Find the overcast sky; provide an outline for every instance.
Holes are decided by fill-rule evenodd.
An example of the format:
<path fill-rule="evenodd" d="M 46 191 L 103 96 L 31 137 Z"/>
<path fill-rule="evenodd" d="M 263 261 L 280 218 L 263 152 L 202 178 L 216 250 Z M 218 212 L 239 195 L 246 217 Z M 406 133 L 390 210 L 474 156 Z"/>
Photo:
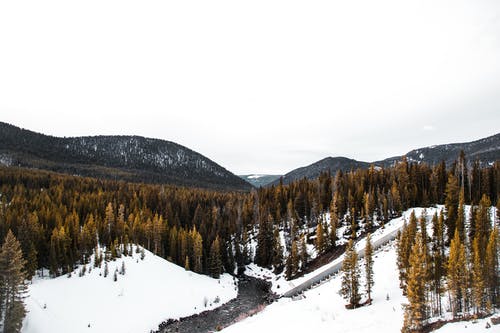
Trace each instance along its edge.
<path fill-rule="evenodd" d="M 0 120 L 43 133 L 60 136 L 111 134 L 133 134 L 173 141 L 200 152 L 235 173 L 284 173 L 328 156 L 345 156 L 367 162 L 403 154 L 411 149 L 434 144 L 469 141 L 500 132 L 500 1 L 404 1 L 400 0 L 332 1 L 305 0 L 191 1 L 62 0 L 26 1 L 0 1 Z"/>

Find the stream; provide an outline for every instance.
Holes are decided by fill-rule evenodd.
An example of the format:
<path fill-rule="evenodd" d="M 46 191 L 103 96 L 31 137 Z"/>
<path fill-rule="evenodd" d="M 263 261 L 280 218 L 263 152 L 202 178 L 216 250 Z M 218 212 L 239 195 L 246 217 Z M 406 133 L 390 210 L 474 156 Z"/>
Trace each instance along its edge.
<path fill-rule="evenodd" d="M 172 332 L 187 333 L 204 333 L 217 331 L 251 315 L 255 314 L 261 310 L 274 299 L 274 295 L 270 292 L 270 283 L 251 277 L 243 276 L 239 278 L 238 290 L 238 294 L 236 298 L 228 302 L 213 310 L 209 310 L 198 314 L 176 320 L 169 320 L 160 324 L 158 330 L 153 333 L 168 333 Z"/>

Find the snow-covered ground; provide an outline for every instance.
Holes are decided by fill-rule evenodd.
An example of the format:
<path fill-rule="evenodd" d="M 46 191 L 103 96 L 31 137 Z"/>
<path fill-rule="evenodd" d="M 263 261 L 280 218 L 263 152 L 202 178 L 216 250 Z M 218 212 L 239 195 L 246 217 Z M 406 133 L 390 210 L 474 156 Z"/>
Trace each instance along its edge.
<path fill-rule="evenodd" d="M 280 295 L 320 273 L 343 261 L 343 254 L 340 257 L 316 270 L 298 278 L 287 281 L 284 277 L 284 273 L 276 275 L 270 270 L 258 266 L 254 264 L 248 265 L 245 274 L 266 280 L 272 282 L 272 291 Z M 390 220 L 384 227 L 377 230 L 372 234 L 372 243 L 388 234 L 395 232 L 401 229 L 405 222 L 408 222 L 412 211 L 414 211 L 417 218 L 418 219 L 425 208 L 426 212 L 427 218 L 429 220 L 428 225 L 431 228 L 430 220 L 434 214 L 444 208 L 443 206 L 436 206 L 438 207 L 420 208 L 412 208 L 405 211 L 401 217 Z M 365 245 L 365 239 L 363 238 L 356 243 L 355 246 L 357 251 L 364 249 Z"/>
<path fill-rule="evenodd" d="M 225 274 L 219 280 L 187 271 L 147 251 L 143 261 L 134 250 L 133 257 L 124 257 L 108 263 L 109 275 L 103 278 L 104 265 L 87 273 L 81 278 L 76 270 L 69 279 L 66 275 L 53 279 L 36 279 L 29 287 L 29 296 L 26 300 L 28 313 L 23 324 L 22 333 L 117 332 L 143 333 L 157 328 L 159 323 L 170 318 L 177 318 L 187 316 L 217 307 L 237 296 L 236 281 L 229 275 Z M 118 279 L 115 283 L 113 276 L 116 269 L 120 270 L 123 261 L 126 271 L 125 275 L 118 274 Z"/>
<path fill-rule="evenodd" d="M 266 331 L 270 328 L 276 326 L 279 320 L 280 331 L 288 332 L 400 332 L 403 316 L 402 303 L 406 302 L 399 287 L 398 271 L 396 265 L 396 253 L 394 245 L 385 247 L 375 255 L 374 269 L 376 282 L 373 288 L 372 298 L 374 303 L 370 306 L 348 311 L 345 307 L 346 302 L 339 294 L 341 280 L 340 275 L 320 286 L 304 293 L 304 298 L 300 300 L 293 300 L 289 298 L 283 298 L 269 306 L 259 314 L 229 327 L 222 332 L 236 332 L 240 333 Z M 389 301 L 385 298 L 389 295 Z"/>
<path fill-rule="evenodd" d="M 400 332 L 403 322 L 403 304 L 407 303 L 407 299 L 403 296 L 402 291 L 399 287 L 399 279 L 396 261 L 396 250 L 395 241 L 376 251 L 374 257 L 374 273 L 375 283 L 372 294 L 373 301 L 372 305 L 350 310 L 345 308 L 346 301 L 340 296 L 341 275 L 337 275 L 329 281 L 304 293 L 302 298 L 293 299 L 289 298 L 283 298 L 269 306 L 261 312 L 222 331 L 229 333 L 262 332 L 267 331 L 279 325 L 280 331 L 289 332 L 354 332 L 358 333 L 369 332 Z M 273 282 L 273 289 L 281 294 L 292 286 L 296 285 L 332 265 L 335 261 L 298 279 L 286 282 L 283 277 L 274 275 L 270 271 L 254 266 L 248 267 L 247 272 L 255 276 L 265 277 Z M 500 326 L 494 326 L 490 329 L 486 329 L 486 322 L 492 323 L 489 317 L 476 323 L 468 322 L 449 323 L 436 331 L 441 333 L 456 332 L 500 332 Z M 374 240 L 401 227 L 414 209 L 418 219 L 424 208 L 415 208 L 405 212 L 402 217 L 390 221 L 384 229 L 380 229 L 372 235 Z M 440 210 L 442 206 L 435 208 L 426 208 L 427 219 L 430 220 L 435 212 Z M 364 247 L 364 239 L 357 243 L 357 249 Z M 365 267 L 361 264 L 361 272 Z M 362 273 L 362 284 L 364 278 Z"/>

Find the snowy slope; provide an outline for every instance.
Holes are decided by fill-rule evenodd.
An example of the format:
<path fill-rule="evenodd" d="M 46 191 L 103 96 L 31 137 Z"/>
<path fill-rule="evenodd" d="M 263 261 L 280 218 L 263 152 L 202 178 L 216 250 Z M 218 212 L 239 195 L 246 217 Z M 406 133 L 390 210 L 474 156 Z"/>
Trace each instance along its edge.
<path fill-rule="evenodd" d="M 373 304 L 353 310 L 347 310 L 345 306 L 346 302 L 339 294 L 341 279 L 340 274 L 321 285 L 304 293 L 303 298 L 282 298 L 258 314 L 227 328 L 223 332 L 231 333 L 264 332 L 275 327 L 279 321 L 280 331 L 289 332 L 355 332 L 359 333 L 386 332 L 400 332 L 403 322 L 403 304 L 407 303 L 407 299 L 402 294 L 399 284 L 399 279 L 396 261 L 396 252 L 395 241 L 376 251 L 374 257 L 374 273 L 375 283 L 372 294 Z M 334 264 L 337 260 L 297 280 L 285 281 L 281 276 L 273 276 L 271 272 L 253 266 L 246 270 L 256 276 L 266 276 L 277 285 L 272 288 L 280 293 L 301 282 Z M 484 327 L 489 319 L 484 319 L 475 324 L 466 322 L 447 324 L 437 332 L 485 332 L 500 331 L 500 327 L 496 326 L 488 330 Z M 407 221 L 412 209 L 405 212 L 402 217 L 391 221 L 384 230 L 380 229 L 374 236 L 374 240 L 397 229 L 403 225 L 405 218 Z M 428 221 L 440 207 L 426 209 Z M 423 208 L 415 208 L 416 217 L 420 217 Z M 364 239 L 355 246 L 358 250 L 364 246 Z M 365 279 L 362 273 L 362 283 Z M 364 267 L 360 265 L 362 272 Z"/>
<path fill-rule="evenodd" d="M 373 305 L 352 310 L 345 310 L 346 301 L 339 296 L 340 284 L 340 275 L 334 278 L 328 282 L 316 288 L 306 292 L 303 300 L 293 300 L 289 298 L 283 298 L 269 306 L 261 313 L 227 328 L 223 332 L 235 332 L 239 333 L 265 331 L 276 324 L 279 319 L 280 330 L 286 332 L 400 332 L 402 324 L 403 312 L 401 305 L 405 300 L 399 287 L 398 273 L 396 265 L 396 254 L 394 246 L 386 246 L 382 252 L 378 252 L 375 259 L 374 268 L 376 282 L 373 289 Z M 385 300 L 388 293 L 390 300 Z"/>
<path fill-rule="evenodd" d="M 223 275 L 220 280 L 189 272 L 145 250 L 146 255 L 143 261 L 134 251 L 133 257 L 125 257 L 109 263 L 109 275 L 105 278 L 99 274 L 104 272 L 104 263 L 100 269 L 94 269 L 81 278 L 75 271 L 70 279 L 66 275 L 53 279 L 37 279 L 29 287 L 29 296 L 26 301 L 28 312 L 22 329 L 22 333 L 38 333 L 47 332 L 56 333 L 79 332 L 147 332 L 158 327 L 159 323 L 167 319 L 187 316 L 217 307 L 237 296 L 237 288 L 232 276 Z M 113 282 L 115 268 L 121 269 L 122 262 L 125 262 L 126 274 L 118 276 L 118 281 Z M 219 303 L 215 302 L 216 298 L 220 298 Z"/>
<path fill-rule="evenodd" d="M 286 281 L 283 273 L 277 276 L 270 271 L 253 264 L 248 266 L 245 272 L 245 274 L 259 278 L 265 279 L 272 282 L 272 291 L 281 295 L 320 273 L 329 269 L 341 263 L 343 259 L 343 254 L 340 257 L 316 270 L 298 278 L 292 280 Z M 403 227 L 404 223 L 409 221 L 409 217 L 413 210 L 418 218 L 421 214 L 424 208 L 411 208 L 404 212 L 401 217 L 390 220 L 384 227 L 377 230 L 372 234 L 372 243 L 390 234 L 394 234 Z M 439 211 L 445 207 L 442 206 L 433 207 L 425 208 L 428 219 L 431 218 L 434 213 Z M 365 246 L 365 239 L 363 238 L 355 244 L 356 249 L 358 252 L 363 250 Z"/>

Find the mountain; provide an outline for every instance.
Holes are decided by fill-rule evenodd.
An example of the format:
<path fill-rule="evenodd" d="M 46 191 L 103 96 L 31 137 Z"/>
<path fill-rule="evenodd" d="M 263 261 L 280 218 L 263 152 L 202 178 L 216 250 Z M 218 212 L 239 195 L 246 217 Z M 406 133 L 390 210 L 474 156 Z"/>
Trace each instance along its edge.
<path fill-rule="evenodd" d="M 158 183 L 225 190 L 251 190 L 251 185 L 214 162 L 200 154 L 176 143 L 157 139 L 146 138 L 138 136 L 96 136 L 63 138 L 44 135 L 16 127 L 12 125 L 0 122 L 0 165 L 25 167 L 49 170 L 63 173 L 136 182 Z"/>
<path fill-rule="evenodd" d="M 344 157 L 327 157 L 310 165 L 303 167 L 298 168 L 288 173 L 283 176 L 283 183 L 287 184 L 295 180 L 304 178 L 311 179 L 317 178 L 320 174 L 322 172 L 330 170 L 331 174 L 334 175 L 338 170 L 347 171 L 353 169 L 362 168 L 366 168 L 371 164 Z M 275 185 L 279 183 L 279 179 L 270 184 Z"/>
<path fill-rule="evenodd" d="M 413 150 L 404 155 L 410 161 L 421 163 L 422 161 L 432 166 L 444 160 L 448 166 L 457 159 L 461 150 L 465 152 L 467 160 L 472 161 L 478 160 L 483 164 L 490 164 L 500 159 L 500 133 L 495 135 L 471 142 L 437 145 Z M 328 157 L 321 160 L 310 165 L 293 170 L 283 176 L 283 183 L 287 184 L 295 180 L 305 177 L 309 179 L 317 178 L 321 172 L 329 171 L 333 175 L 339 170 L 346 171 L 359 168 L 367 168 L 372 164 L 376 166 L 389 166 L 402 159 L 403 156 L 397 156 L 378 161 L 369 163 L 343 157 Z M 268 184 L 275 185 L 279 183 L 279 179 Z"/>
<path fill-rule="evenodd" d="M 261 187 L 266 185 L 280 178 L 282 176 L 280 175 L 271 175 L 255 174 L 251 174 L 249 175 L 239 175 L 239 177 L 256 187 Z"/>
<path fill-rule="evenodd" d="M 452 164 L 458 157 L 461 150 L 463 150 L 468 161 L 473 161 L 478 160 L 484 164 L 491 163 L 500 159 L 500 132 L 498 134 L 471 142 L 438 145 L 412 150 L 405 155 L 409 161 L 418 162 L 424 162 L 430 165 L 440 163 L 443 159 L 447 165 Z M 402 156 L 397 156 L 386 159 L 382 161 L 374 162 L 374 164 L 387 166 L 393 164 L 397 161 L 401 160 Z"/>

